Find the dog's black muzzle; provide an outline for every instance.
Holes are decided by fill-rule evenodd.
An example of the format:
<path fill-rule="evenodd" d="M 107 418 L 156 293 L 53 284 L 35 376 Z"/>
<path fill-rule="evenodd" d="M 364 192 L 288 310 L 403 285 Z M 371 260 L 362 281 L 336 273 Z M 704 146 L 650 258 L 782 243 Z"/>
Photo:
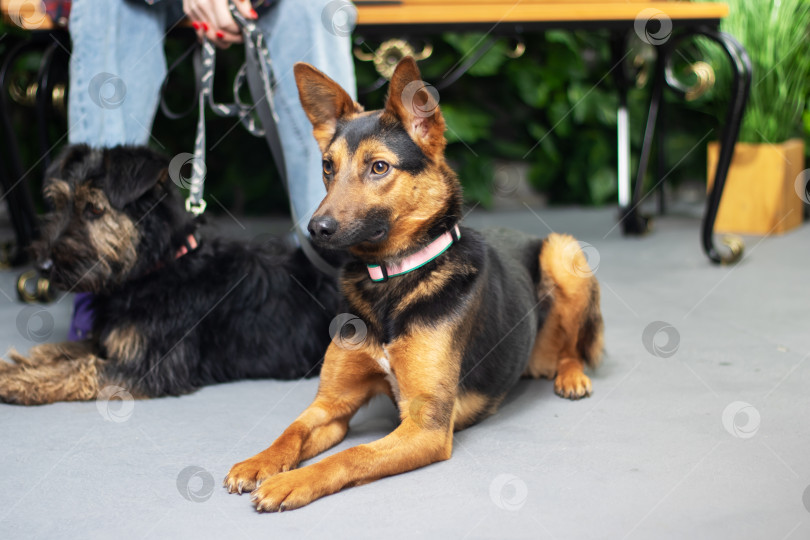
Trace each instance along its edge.
<path fill-rule="evenodd" d="M 379 212 L 371 211 L 362 219 L 358 219 L 345 223 L 341 223 L 329 214 L 313 216 L 309 223 L 308 228 L 313 244 L 332 249 L 345 249 L 366 242 L 375 244 L 384 241 L 388 235 L 390 224 L 387 212 Z"/>

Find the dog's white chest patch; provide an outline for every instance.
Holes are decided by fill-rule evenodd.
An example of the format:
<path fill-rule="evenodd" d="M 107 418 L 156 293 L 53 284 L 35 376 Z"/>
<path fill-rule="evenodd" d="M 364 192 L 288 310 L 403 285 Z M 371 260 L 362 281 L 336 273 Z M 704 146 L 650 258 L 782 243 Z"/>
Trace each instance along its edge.
<path fill-rule="evenodd" d="M 385 378 L 391 388 L 397 403 L 400 401 L 400 391 L 398 382 L 392 370 L 388 356 L 387 351 L 383 348 L 384 356 L 377 359 L 378 364 L 385 374 Z"/>

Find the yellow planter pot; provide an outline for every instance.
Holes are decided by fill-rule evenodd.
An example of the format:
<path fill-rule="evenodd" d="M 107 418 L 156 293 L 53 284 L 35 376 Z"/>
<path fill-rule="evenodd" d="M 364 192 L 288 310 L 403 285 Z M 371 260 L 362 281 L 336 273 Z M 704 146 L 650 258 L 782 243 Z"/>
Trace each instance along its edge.
<path fill-rule="evenodd" d="M 796 192 L 795 185 L 796 178 L 804 169 L 804 142 L 800 139 L 792 139 L 780 144 L 760 144 L 740 143 L 736 145 L 715 224 L 715 231 L 720 232 L 761 235 L 783 233 L 799 226 L 803 219 L 803 201 Z M 717 141 L 708 144 L 708 189 L 712 188 L 720 147 Z"/>

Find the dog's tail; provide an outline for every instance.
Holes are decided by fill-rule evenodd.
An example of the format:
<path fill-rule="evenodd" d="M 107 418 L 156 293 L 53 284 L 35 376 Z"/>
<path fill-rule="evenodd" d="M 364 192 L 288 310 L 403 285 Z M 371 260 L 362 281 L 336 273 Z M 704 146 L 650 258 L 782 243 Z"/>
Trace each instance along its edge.
<path fill-rule="evenodd" d="M 569 334 L 569 339 L 575 339 L 576 353 L 592 368 L 597 367 L 601 361 L 604 351 L 603 329 L 604 325 L 600 309 L 600 287 L 594 275 L 595 269 L 589 264 L 582 246 L 571 235 L 551 234 L 544 242 L 540 257 L 544 279 L 551 280 L 547 284 L 554 303 L 554 310 L 564 331 Z"/>
<path fill-rule="evenodd" d="M 600 288 L 596 279 L 591 279 L 591 289 L 588 304 L 584 314 L 583 320 L 578 337 L 577 344 L 578 351 L 587 364 L 592 368 L 598 367 L 604 355 L 604 324 L 600 309 Z"/>

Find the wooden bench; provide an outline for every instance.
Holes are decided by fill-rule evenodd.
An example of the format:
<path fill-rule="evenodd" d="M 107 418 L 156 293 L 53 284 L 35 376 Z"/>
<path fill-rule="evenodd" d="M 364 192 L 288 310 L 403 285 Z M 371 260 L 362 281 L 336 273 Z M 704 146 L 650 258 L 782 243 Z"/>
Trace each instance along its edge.
<path fill-rule="evenodd" d="M 621 60 L 628 35 L 634 32 L 652 45 L 656 53 L 656 64 L 650 91 L 650 105 L 634 190 L 630 178 L 629 122 L 626 111 L 626 95 L 629 84 L 624 69 L 616 69 L 614 75 L 620 95 L 617 136 L 620 220 L 626 234 L 644 234 L 648 229 L 647 219 L 637 210 L 643 199 L 643 180 L 648 166 L 664 87 L 688 99 L 695 89 L 686 88 L 673 76 L 670 65 L 673 51 L 683 40 L 699 35 L 712 39 L 722 47 L 732 65 L 734 76 L 732 96 L 721 137 L 722 146 L 702 225 L 701 238 L 704 251 L 714 263 L 732 263 L 741 259 L 742 241 L 723 241 L 731 248 L 723 253 L 715 246 L 713 227 L 750 86 L 750 63 L 744 49 L 731 37 L 717 31 L 720 20 L 728 15 L 729 9 L 725 3 L 697 3 L 677 1 L 609 0 L 407 0 L 399 1 L 377 0 L 367 1 L 357 0 L 358 20 L 355 33 L 361 35 L 411 38 L 451 31 L 481 31 L 494 35 L 516 35 L 553 29 L 607 29 L 612 31 L 614 56 Z M 2 0 L 3 17 L 8 20 L 10 6 L 17 10 L 17 18 L 37 30 L 50 30 L 54 23 L 35 10 L 37 3 L 30 0 Z M 666 177 L 659 162 L 656 186 Z M 658 155 L 661 160 L 663 137 L 658 136 Z M 21 6 L 28 10 L 19 16 Z"/>
<path fill-rule="evenodd" d="M 413 27 L 419 25 L 430 27 L 441 25 L 442 31 L 473 29 L 477 24 L 489 29 L 495 24 L 518 24 L 531 29 L 542 27 L 559 27 L 563 25 L 586 26 L 590 23 L 603 27 L 613 22 L 634 22 L 643 10 L 654 9 L 665 13 L 670 20 L 711 23 L 728 16 L 729 7 L 723 3 L 702 3 L 632 0 L 619 1 L 613 0 L 456 0 L 405 0 L 401 2 L 369 1 L 355 1 L 358 9 L 358 28 L 363 29 L 369 27 L 379 27 L 390 30 L 399 27 Z"/>

